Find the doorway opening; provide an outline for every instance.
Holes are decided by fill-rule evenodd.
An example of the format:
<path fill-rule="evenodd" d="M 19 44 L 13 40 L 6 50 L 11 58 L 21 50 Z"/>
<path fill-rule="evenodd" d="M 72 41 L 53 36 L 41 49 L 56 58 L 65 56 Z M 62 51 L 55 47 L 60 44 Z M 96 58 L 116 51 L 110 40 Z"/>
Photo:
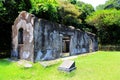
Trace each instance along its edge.
<path fill-rule="evenodd" d="M 70 56 L 70 36 L 66 35 L 64 35 L 62 39 L 62 57 L 65 57 Z"/>

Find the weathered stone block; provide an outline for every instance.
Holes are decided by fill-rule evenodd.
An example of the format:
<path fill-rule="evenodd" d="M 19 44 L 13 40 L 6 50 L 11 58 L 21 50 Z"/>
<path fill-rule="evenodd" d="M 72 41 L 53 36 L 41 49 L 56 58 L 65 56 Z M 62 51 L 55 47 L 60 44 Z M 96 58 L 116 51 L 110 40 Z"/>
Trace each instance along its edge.
<path fill-rule="evenodd" d="M 69 72 L 75 69 L 76 69 L 75 62 L 75 61 L 70 60 L 65 60 L 58 68 L 58 70 L 62 71 L 60 70 L 64 71 Z"/>

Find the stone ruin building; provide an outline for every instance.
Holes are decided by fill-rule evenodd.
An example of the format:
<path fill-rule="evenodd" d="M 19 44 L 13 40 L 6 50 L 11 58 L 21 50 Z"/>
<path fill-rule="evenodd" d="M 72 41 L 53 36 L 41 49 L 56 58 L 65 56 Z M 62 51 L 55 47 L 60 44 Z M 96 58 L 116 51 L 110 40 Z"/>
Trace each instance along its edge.
<path fill-rule="evenodd" d="M 34 15 L 29 13 L 25 11 L 22 11 L 16 19 L 13 26 L 12 27 L 12 45 L 11 58 L 14 59 L 24 59 L 30 61 L 34 61 L 32 62 L 43 60 L 50 60 L 66 56 L 70 56 L 85 53 L 87 53 L 97 51 L 98 47 L 97 38 L 95 35 L 95 34 L 84 32 L 71 26 L 66 26 L 59 24 L 55 23 L 45 20 L 35 17 Z"/>

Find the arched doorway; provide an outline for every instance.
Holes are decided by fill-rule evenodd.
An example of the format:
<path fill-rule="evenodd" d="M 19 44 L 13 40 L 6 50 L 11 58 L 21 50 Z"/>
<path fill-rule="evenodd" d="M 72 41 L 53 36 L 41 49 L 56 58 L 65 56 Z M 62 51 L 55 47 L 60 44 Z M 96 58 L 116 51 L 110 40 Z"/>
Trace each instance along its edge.
<path fill-rule="evenodd" d="M 18 31 L 18 58 L 21 58 L 21 54 L 23 50 L 23 43 L 24 45 L 23 40 L 23 28 L 20 28 Z"/>

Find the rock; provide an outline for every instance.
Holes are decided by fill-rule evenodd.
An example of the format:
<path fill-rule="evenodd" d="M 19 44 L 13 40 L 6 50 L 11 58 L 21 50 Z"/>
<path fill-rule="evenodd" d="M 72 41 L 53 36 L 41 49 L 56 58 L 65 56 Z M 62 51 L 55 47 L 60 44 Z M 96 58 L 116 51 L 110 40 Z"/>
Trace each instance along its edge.
<path fill-rule="evenodd" d="M 58 70 L 63 71 L 70 72 L 75 69 L 76 69 L 75 62 L 76 61 L 69 60 L 65 60 L 58 68 Z"/>
<path fill-rule="evenodd" d="M 40 62 L 40 64 L 44 67 L 48 67 L 48 64 L 46 63 Z"/>
<path fill-rule="evenodd" d="M 26 68 L 31 68 L 32 67 L 32 63 L 28 61 L 24 60 L 20 60 L 19 62 L 18 60 L 18 66 Z"/>
<path fill-rule="evenodd" d="M 32 66 L 32 64 L 28 63 L 24 64 L 24 67 L 27 68 L 31 68 Z"/>

